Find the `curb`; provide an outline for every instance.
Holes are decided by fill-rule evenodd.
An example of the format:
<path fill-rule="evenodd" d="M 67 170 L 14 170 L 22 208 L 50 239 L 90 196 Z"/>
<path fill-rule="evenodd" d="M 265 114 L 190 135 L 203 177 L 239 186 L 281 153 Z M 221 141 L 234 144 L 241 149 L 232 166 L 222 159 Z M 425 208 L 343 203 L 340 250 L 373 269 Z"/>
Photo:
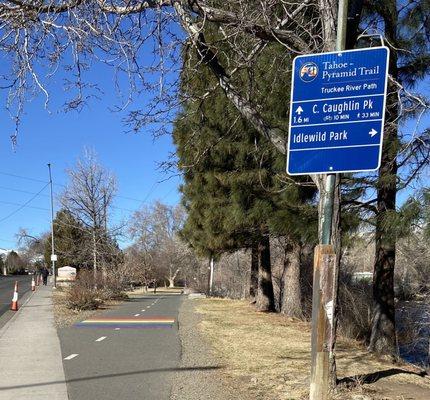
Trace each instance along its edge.
<path fill-rule="evenodd" d="M 0 338 L 4 335 L 9 328 L 10 326 L 18 316 L 20 313 L 22 309 L 26 305 L 36 292 L 32 292 L 31 290 L 24 294 L 24 301 L 17 311 L 10 317 L 0 329 Z"/>

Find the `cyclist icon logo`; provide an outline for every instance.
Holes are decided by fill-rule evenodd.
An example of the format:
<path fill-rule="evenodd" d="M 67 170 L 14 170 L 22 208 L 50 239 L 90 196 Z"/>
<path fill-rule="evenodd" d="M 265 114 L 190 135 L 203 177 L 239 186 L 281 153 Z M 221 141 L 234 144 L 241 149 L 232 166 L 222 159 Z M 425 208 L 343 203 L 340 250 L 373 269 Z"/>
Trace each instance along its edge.
<path fill-rule="evenodd" d="M 318 73 L 318 67 L 315 63 L 311 62 L 308 62 L 303 65 L 300 69 L 299 74 L 301 80 L 305 82 L 310 82 L 314 80 L 317 77 Z"/>

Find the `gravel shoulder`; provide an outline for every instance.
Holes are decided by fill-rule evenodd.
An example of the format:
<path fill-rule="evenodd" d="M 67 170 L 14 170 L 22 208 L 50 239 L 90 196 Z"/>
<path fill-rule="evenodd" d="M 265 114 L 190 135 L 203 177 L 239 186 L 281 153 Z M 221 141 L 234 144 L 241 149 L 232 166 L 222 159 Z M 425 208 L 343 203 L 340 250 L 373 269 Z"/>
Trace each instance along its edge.
<path fill-rule="evenodd" d="M 179 314 L 179 332 L 182 349 L 181 360 L 179 368 L 174 378 L 170 400 L 225 400 L 230 399 L 241 400 L 245 400 L 247 397 L 240 393 L 239 386 L 232 378 L 224 374 L 223 370 L 224 368 L 222 359 L 213 352 L 210 345 L 200 333 L 199 326 L 202 320 L 201 315 L 195 311 L 195 305 L 200 301 L 187 299 L 183 301 Z"/>

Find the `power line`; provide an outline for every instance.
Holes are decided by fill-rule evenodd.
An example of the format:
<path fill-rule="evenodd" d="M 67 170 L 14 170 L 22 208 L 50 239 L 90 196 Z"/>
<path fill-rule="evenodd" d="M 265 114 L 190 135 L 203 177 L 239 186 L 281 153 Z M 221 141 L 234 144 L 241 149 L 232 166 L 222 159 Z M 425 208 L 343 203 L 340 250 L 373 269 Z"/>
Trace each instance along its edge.
<path fill-rule="evenodd" d="M 24 206 L 24 204 L 17 203 L 5 201 L 0 201 L 0 204 L 10 205 L 17 206 Z M 26 208 L 37 209 L 35 210 L 49 211 L 49 209 L 35 206 L 26 206 Z"/>
<path fill-rule="evenodd" d="M 49 184 L 49 182 L 44 186 L 43 186 L 41 190 L 38 192 L 25 203 L 23 204 L 17 209 L 0 220 L 0 223 L 4 221 L 14 215 L 20 211 L 24 208 L 28 206 L 28 204 L 32 202 L 36 197 L 38 197 Z"/>
<path fill-rule="evenodd" d="M 154 188 L 161 182 L 155 182 L 151 187 L 149 190 L 148 194 L 145 196 L 143 200 L 137 198 L 119 195 L 116 195 L 116 197 L 137 202 L 144 204 L 149 197 L 152 193 Z M 50 183 L 45 180 L 35 178 L 11 173 L 5 172 L 0 171 L 0 175 L 8 176 L 21 179 L 42 183 Z M 55 186 L 66 188 L 67 186 L 68 185 L 57 183 L 53 183 L 54 187 Z M 16 189 L 8 188 L 4 187 L 0 187 L 1 188 L 5 189 L 19 191 Z M 29 194 L 33 194 L 34 193 L 26 192 Z"/>
<path fill-rule="evenodd" d="M 138 207 L 146 202 L 147 198 L 151 195 L 154 188 L 158 183 L 159 182 L 155 182 L 151 187 L 148 194 L 147 194 L 143 200 L 131 197 L 119 195 L 115 195 L 115 197 L 122 199 L 133 201 L 134 201 L 141 204 Z M 61 187 L 66 188 L 67 186 L 63 184 L 54 183 L 54 186 L 58 186 Z M 121 209 L 125 211 L 130 211 L 127 209 L 123 209 L 118 207 L 114 207 L 120 209 Z"/>
<path fill-rule="evenodd" d="M 119 210 L 126 211 L 132 213 L 133 213 L 137 210 L 133 210 L 120 207 L 112 205 L 111 207 L 110 205 L 111 208 Z"/>
<path fill-rule="evenodd" d="M 135 210 L 133 210 L 116 206 L 112 206 L 112 208 L 132 213 L 139 209 L 148 199 L 160 182 L 154 182 L 146 195 L 143 199 L 144 200 L 131 197 L 119 195 L 116 195 L 117 198 L 134 201 L 140 203 Z M 6 176 L 42 183 L 50 184 L 47 181 L 31 177 L 5 172 L 0 171 L 0 174 Z M 0 189 L 10 190 L 13 191 L 28 194 L 40 195 L 40 192 L 38 193 L 17 189 L 1 186 L 0 185 Z M 58 183 L 54 183 L 54 186 L 65 188 L 68 186 Z M 12 203 L 2 202 L 4 204 L 14 205 L 26 207 L 22 205 L 16 203 Z M 173 187 L 166 195 L 161 198 L 161 201 L 168 196 L 174 189 Z M 31 208 L 40 209 L 45 211 L 46 209 L 35 207 L 28 207 Z M 42 196 L 49 196 L 46 194 L 42 194 Z"/>
<path fill-rule="evenodd" d="M 62 220 L 55 219 L 54 221 L 54 225 L 61 225 L 75 228 L 77 229 L 88 233 L 92 228 L 92 227 L 85 225 L 78 225 L 72 224 L 68 222 L 60 221 Z M 118 228 L 114 229 L 108 229 L 104 231 L 107 233 L 111 233 L 115 232 L 119 230 Z"/>
<path fill-rule="evenodd" d="M 115 197 L 127 200 L 134 201 L 140 203 L 139 207 L 146 202 L 146 201 L 152 193 L 155 188 L 159 183 L 160 182 L 156 182 L 150 187 L 149 191 L 143 200 L 131 197 L 119 195 L 116 195 Z M 54 186 L 57 186 L 65 188 L 67 187 L 67 185 L 56 183 L 54 183 Z M 120 209 L 121 209 L 125 211 L 129 211 L 131 210 L 125 209 L 120 208 L 118 207 L 114 207 Z"/>
<path fill-rule="evenodd" d="M 24 190 L 12 188 L 1 186 L 0 185 L 0 189 L 13 191 L 16 192 L 27 194 L 37 194 L 34 192 L 32 192 Z M 46 194 L 41 194 L 39 195 L 48 197 L 48 195 Z"/>
<path fill-rule="evenodd" d="M 3 175 L 18 178 L 32 181 L 42 183 L 47 183 L 47 181 L 46 180 L 42 180 L 30 177 L 23 176 L 15 174 L 3 172 L 0 172 L 1 175 Z"/>
<path fill-rule="evenodd" d="M 153 183 L 153 184 L 149 190 L 148 194 L 145 197 L 143 201 L 142 199 L 141 205 L 140 203 L 139 208 L 143 205 L 152 193 L 156 186 L 159 185 L 159 182 L 157 182 Z"/>
<path fill-rule="evenodd" d="M 161 199 L 160 201 L 162 201 L 166 199 L 176 188 L 177 187 L 172 187 Z"/>
<path fill-rule="evenodd" d="M 138 202 L 140 203 L 146 201 L 144 200 L 138 199 L 130 197 L 119 195 L 118 195 L 115 197 L 121 198 L 127 200 Z"/>

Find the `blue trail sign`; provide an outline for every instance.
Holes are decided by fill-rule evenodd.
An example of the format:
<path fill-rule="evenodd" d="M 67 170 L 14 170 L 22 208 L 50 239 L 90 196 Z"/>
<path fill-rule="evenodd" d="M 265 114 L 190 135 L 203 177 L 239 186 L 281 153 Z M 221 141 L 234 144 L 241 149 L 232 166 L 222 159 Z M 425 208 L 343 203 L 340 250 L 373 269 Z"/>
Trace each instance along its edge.
<path fill-rule="evenodd" d="M 290 124 L 287 159 L 287 172 L 292 175 L 301 175 L 305 174 L 370 171 L 378 169 L 380 164 L 384 122 L 389 50 L 385 47 L 372 48 L 299 56 L 294 59 L 290 111 Z"/>

